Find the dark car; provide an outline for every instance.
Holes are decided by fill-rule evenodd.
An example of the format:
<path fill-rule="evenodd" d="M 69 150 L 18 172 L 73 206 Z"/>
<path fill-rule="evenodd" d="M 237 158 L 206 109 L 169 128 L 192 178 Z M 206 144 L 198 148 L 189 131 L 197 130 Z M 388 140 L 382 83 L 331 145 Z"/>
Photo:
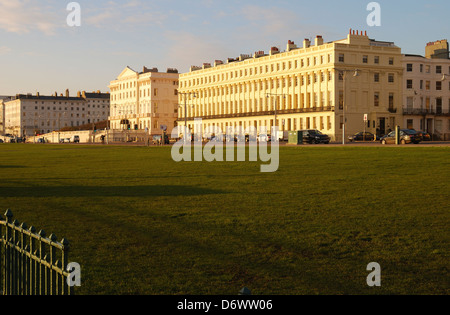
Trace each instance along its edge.
<path fill-rule="evenodd" d="M 0 138 L 0 143 L 4 143 L 5 142 L 1 139 Z"/>
<path fill-rule="evenodd" d="M 303 136 L 303 142 L 309 143 L 311 144 L 315 143 L 316 144 L 324 143 L 325 144 L 329 144 L 331 140 L 329 136 L 322 133 L 318 130 L 302 130 Z"/>
<path fill-rule="evenodd" d="M 416 144 L 420 143 L 422 140 L 422 135 L 416 131 L 414 130 L 407 129 L 404 129 L 400 130 L 400 143 L 403 144 L 413 143 Z M 387 144 L 391 143 L 395 144 L 396 136 L 396 135 L 395 131 L 393 131 L 386 135 L 379 140 L 383 144 Z"/>
<path fill-rule="evenodd" d="M 418 131 L 418 133 L 422 135 L 422 140 L 425 141 L 432 141 L 431 135 L 429 133 L 421 131 Z"/>
<path fill-rule="evenodd" d="M 379 137 L 369 132 L 360 132 L 354 135 L 350 136 L 349 136 L 348 140 L 351 142 L 356 141 L 372 141 L 379 140 Z"/>

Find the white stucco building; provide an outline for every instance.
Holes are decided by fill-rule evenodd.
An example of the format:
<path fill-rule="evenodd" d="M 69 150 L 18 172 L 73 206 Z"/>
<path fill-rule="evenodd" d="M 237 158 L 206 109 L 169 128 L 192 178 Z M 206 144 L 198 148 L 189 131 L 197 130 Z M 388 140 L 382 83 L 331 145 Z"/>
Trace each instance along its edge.
<path fill-rule="evenodd" d="M 96 122 L 107 120 L 109 112 L 109 93 L 102 93 L 99 91 L 91 93 L 81 92 L 75 97 L 71 97 L 67 89 L 65 94 L 55 94 L 51 96 L 43 96 L 38 93 L 34 95 L 30 94 L 19 94 L 13 97 L 8 101 L 4 103 L 4 110 L 5 132 L 17 136 L 33 136 L 37 134 L 49 133 L 65 127 L 74 127 Z"/>
<path fill-rule="evenodd" d="M 450 140 L 450 63 L 448 46 L 447 41 L 439 41 L 427 44 L 426 56 L 414 55 L 403 55 L 404 76 L 403 99 L 403 123 L 404 127 L 428 132 L 433 135 L 435 140 Z M 432 53 L 437 50 L 439 54 Z"/>
<path fill-rule="evenodd" d="M 149 69 L 144 67 L 142 72 L 137 72 L 127 66 L 116 79 L 110 83 L 111 98 L 110 124 L 111 129 L 120 130 L 145 130 L 150 134 L 155 135 L 162 134 L 161 126 L 166 126 L 168 131 L 171 132 L 175 125 L 178 115 L 178 81 L 179 75 L 177 69 L 168 69 L 167 72 L 159 72 L 157 68 Z"/>

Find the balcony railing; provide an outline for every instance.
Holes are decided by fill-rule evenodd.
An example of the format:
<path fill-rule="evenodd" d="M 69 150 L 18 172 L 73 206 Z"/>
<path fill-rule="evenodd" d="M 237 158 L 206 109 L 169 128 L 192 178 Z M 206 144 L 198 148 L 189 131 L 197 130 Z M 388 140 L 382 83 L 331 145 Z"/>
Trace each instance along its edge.
<path fill-rule="evenodd" d="M 450 109 L 446 110 L 446 111 L 440 108 L 437 109 L 433 108 L 428 109 L 412 108 L 403 108 L 403 115 L 416 115 L 425 116 L 429 115 L 440 116 L 450 116 Z"/>
<path fill-rule="evenodd" d="M 391 113 L 397 113 L 397 108 L 393 108 L 391 107 L 387 110 Z"/>
<path fill-rule="evenodd" d="M 213 115 L 197 116 L 193 117 L 188 115 L 187 120 L 191 121 L 195 119 L 201 119 L 206 120 L 217 119 L 240 118 L 248 117 L 265 116 L 274 116 L 276 111 L 272 110 L 273 111 L 259 111 L 255 112 L 235 113 L 231 114 Z M 303 113 L 328 112 L 333 112 L 335 109 L 335 107 L 313 107 L 311 108 L 301 108 L 293 109 L 277 110 L 277 115 L 281 115 Z M 179 117 L 178 121 L 184 121 L 184 117 Z"/>

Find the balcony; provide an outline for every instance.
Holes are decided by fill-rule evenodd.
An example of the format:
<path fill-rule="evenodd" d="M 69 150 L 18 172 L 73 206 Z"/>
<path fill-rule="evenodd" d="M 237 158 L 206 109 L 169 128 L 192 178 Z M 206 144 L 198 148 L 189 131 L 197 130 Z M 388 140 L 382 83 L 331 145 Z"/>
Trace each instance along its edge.
<path fill-rule="evenodd" d="M 391 113 L 397 113 L 397 108 L 393 108 L 391 107 L 387 110 Z"/>
<path fill-rule="evenodd" d="M 430 107 L 432 108 L 403 108 L 403 115 L 416 115 L 425 116 L 429 115 L 436 116 L 450 116 L 450 109 L 445 110 L 440 107 L 438 108 Z"/>
<path fill-rule="evenodd" d="M 262 111 L 252 112 L 238 113 L 217 115 L 213 115 L 190 117 L 186 119 L 191 121 L 195 119 L 195 118 L 200 119 L 206 120 L 217 119 L 240 118 L 262 116 L 274 116 L 276 111 L 272 110 L 273 111 Z M 310 108 L 302 108 L 292 109 L 278 110 L 276 115 L 281 115 L 303 113 L 329 112 L 334 112 L 335 107 L 314 107 Z M 179 117 L 178 121 L 184 121 L 184 117 Z"/>

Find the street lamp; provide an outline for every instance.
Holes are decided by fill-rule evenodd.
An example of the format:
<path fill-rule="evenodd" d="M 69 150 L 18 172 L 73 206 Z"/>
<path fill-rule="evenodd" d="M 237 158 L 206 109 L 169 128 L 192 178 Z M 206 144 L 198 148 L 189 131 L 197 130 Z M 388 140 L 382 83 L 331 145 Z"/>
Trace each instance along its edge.
<path fill-rule="evenodd" d="M 353 77 L 357 77 L 361 74 L 359 74 L 360 70 L 356 69 L 352 70 L 342 69 L 337 69 L 335 70 L 342 74 L 343 78 L 343 135 L 342 144 L 345 145 L 346 121 L 346 114 L 345 110 L 346 104 L 346 81 L 347 73 L 353 73 Z"/>
<path fill-rule="evenodd" d="M 275 119 L 274 123 L 274 127 L 276 128 L 278 124 L 277 117 L 277 108 L 278 106 L 277 101 L 279 96 L 283 97 L 284 100 L 286 98 L 286 94 L 285 94 L 267 93 L 266 96 L 268 98 L 275 96 L 274 114 L 274 119 Z"/>
<path fill-rule="evenodd" d="M 184 138 L 184 142 L 186 142 L 187 141 L 185 133 L 186 135 L 187 133 L 187 98 L 188 96 L 193 95 L 194 98 L 197 98 L 196 93 L 192 92 L 178 92 L 178 95 L 183 95 L 184 97 L 184 111 L 185 127 Z"/>

